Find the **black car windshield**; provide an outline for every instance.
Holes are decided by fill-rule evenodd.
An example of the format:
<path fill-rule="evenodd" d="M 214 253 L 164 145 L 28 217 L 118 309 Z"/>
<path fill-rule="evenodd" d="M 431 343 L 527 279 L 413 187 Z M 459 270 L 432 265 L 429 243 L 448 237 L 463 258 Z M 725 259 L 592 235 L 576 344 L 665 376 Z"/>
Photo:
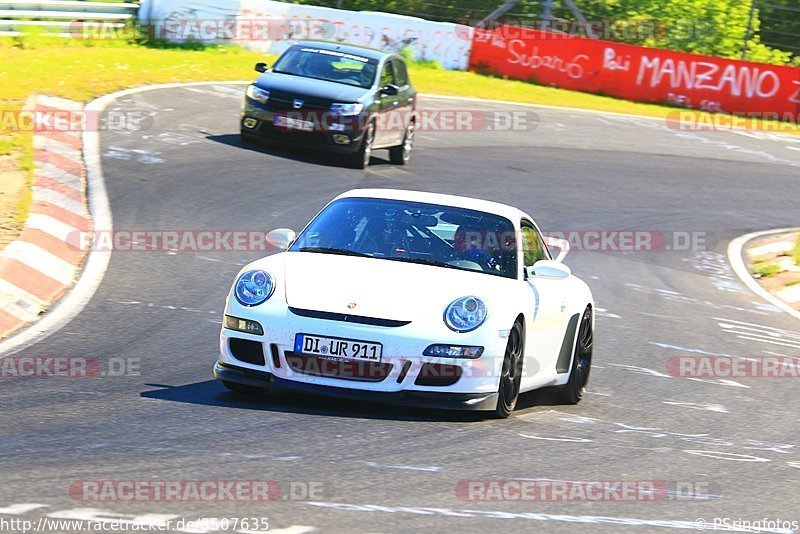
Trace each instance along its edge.
<path fill-rule="evenodd" d="M 366 198 L 344 198 L 332 203 L 321 212 L 298 237 L 290 249 L 291 252 L 309 252 L 366 257 L 478 272 L 510 278 L 517 278 L 517 249 L 513 224 L 507 219 L 498 215 L 455 207 L 407 201 Z"/>
<path fill-rule="evenodd" d="M 378 60 L 341 52 L 303 46 L 295 46 L 282 55 L 274 66 L 273 72 L 293 75 L 367 88 L 371 87 L 375 82 L 378 64 Z"/>

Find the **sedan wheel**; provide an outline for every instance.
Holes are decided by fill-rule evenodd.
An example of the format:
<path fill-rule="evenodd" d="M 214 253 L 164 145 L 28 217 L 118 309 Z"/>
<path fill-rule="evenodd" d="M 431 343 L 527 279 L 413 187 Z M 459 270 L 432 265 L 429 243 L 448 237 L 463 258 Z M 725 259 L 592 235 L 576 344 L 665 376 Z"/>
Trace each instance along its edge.
<path fill-rule="evenodd" d="M 352 157 L 352 167 L 358 169 L 364 169 L 369 166 L 375 138 L 375 124 L 372 122 L 364 134 L 364 137 L 360 148 Z"/>
<path fill-rule="evenodd" d="M 507 418 L 514 409 L 519 396 L 523 365 L 524 343 L 524 338 L 521 324 L 517 322 L 510 331 L 502 368 L 498 393 L 498 401 L 495 416 L 499 418 Z"/>
<path fill-rule="evenodd" d="M 592 313 L 591 308 L 587 307 L 582 317 L 575 346 L 573 361 L 568 382 L 563 386 L 562 397 L 565 404 L 576 404 L 581 401 L 585 393 L 589 377 L 591 366 L 593 346 Z"/>
<path fill-rule="evenodd" d="M 405 133 L 403 144 L 399 146 L 390 148 L 390 161 L 396 165 L 405 165 L 410 161 L 411 155 L 413 149 L 415 133 L 415 122 L 412 121 L 409 125 Z"/>

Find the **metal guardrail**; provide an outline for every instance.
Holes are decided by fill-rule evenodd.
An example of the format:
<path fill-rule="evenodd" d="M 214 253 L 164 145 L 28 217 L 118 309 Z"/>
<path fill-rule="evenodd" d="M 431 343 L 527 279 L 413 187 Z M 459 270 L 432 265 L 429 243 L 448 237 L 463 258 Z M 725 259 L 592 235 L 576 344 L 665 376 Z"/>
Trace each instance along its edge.
<path fill-rule="evenodd" d="M 85 25 L 96 26 L 98 22 L 102 22 L 106 28 L 121 28 L 135 19 L 139 4 L 126 2 L 96 2 L 76 0 L 38 0 L 28 1 L 0 0 L 0 36 L 17 36 L 34 28 L 43 29 L 43 34 L 65 37 L 73 36 L 75 31 L 81 31 Z"/>

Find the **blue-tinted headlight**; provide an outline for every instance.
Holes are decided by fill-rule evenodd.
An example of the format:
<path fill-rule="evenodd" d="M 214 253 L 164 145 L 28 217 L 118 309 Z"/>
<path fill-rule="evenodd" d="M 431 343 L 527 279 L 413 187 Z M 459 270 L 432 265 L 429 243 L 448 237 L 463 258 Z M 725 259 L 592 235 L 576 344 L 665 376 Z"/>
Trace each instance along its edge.
<path fill-rule="evenodd" d="M 484 322 L 487 316 L 487 309 L 483 301 L 476 297 L 469 296 L 460 298 L 454 301 L 446 308 L 444 318 L 446 325 L 451 329 L 458 332 L 468 332 L 476 329 Z"/>
<path fill-rule="evenodd" d="M 246 93 L 249 98 L 264 104 L 268 102 L 270 95 L 270 91 L 262 89 L 253 84 L 247 87 Z"/>
<path fill-rule="evenodd" d="M 274 290 L 274 282 L 271 276 L 267 273 L 261 270 L 252 270 L 246 272 L 240 276 L 236 283 L 235 291 L 235 295 L 238 301 L 245 306 L 256 306 L 261 304 L 267 300 L 272 294 Z"/>

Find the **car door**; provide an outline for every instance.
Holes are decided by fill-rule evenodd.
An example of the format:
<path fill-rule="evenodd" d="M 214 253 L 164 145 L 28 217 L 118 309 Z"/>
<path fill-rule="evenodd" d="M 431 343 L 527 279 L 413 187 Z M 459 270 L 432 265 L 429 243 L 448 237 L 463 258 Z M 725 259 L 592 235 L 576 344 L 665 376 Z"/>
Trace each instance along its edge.
<path fill-rule="evenodd" d="M 399 106 L 399 110 L 402 115 L 404 127 L 407 127 L 415 111 L 416 105 L 416 92 L 410 82 L 406 65 L 402 59 L 394 58 L 393 60 L 394 66 L 395 80 L 400 89 L 398 97 Z"/>
<path fill-rule="evenodd" d="M 540 372 L 550 373 L 554 371 L 564 336 L 565 324 L 566 294 L 564 290 L 566 280 L 533 275 L 526 277 L 525 285 L 534 293 L 534 310 L 529 310 L 527 314 L 525 358 L 525 371 L 523 375 L 523 387 L 526 380 L 530 381 Z M 549 253 L 539 232 L 530 221 L 523 220 L 521 224 L 521 236 L 524 268 L 533 267 L 537 261 L 550 258 Z"/>
<path fill-rule="evenodd" d="M 400 106 L 400 94 L 392 95 L 386 93 L 385 88 L 390 85 L 397 86 L 394 69 L 394 65 L 391 60 L 387 60 L 384 64 L 381 74 L 379 85 L 378 106 L 378 127 L 376 133 L 375 144 L 376 148 L 400 145 L 404 129 L 399 110 Z"/>

